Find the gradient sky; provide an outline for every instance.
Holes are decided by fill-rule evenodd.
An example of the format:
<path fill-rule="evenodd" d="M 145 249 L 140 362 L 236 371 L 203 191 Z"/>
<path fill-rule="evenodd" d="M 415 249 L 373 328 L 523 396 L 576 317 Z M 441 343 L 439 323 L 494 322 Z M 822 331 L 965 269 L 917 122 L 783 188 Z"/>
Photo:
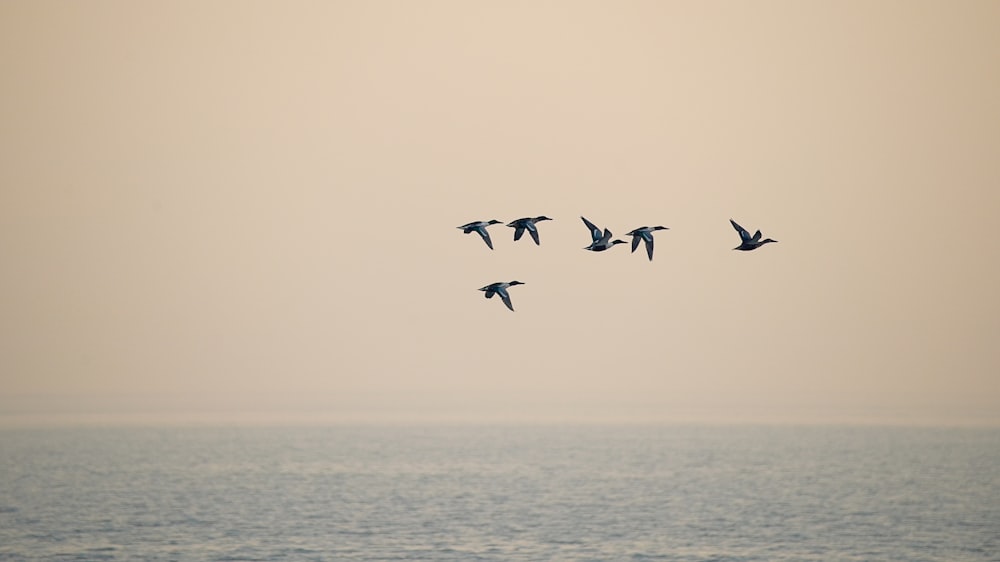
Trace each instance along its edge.
<path fill-rule="evenodd" d="M 0 420 L 81 419 L 121 416 L 308 418 L 343 420 L 646 420 L 955 423 L 1000 423 L 1000 258 L 995 235 L 1000 200 L 1000 3 L 992 1 L 761 2 L 171 1 L 0 2 Z M 640 225 L 663 224 L 653 262 L 623 246 L 601 254 L 582 251 L 589 241 L 580 214 L 620 235 Z M 491 227 L 496 251 L 454 227 L 478 219 L 510 220 L 541 213 L 556 219 L 542 224 L 540 248 L 501 225 Z M 728 218 L 781 242 L 744 254 Z M 489 282 L 513 279 L 514 314 L 476 290 Z"/>

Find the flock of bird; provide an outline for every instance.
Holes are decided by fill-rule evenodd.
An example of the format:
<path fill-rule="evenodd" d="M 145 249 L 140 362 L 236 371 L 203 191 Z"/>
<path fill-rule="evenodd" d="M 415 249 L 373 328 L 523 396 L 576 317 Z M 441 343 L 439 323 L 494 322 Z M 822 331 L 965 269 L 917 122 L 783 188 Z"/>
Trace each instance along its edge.
<path fill-rule="evenodd" d="M 613 238 L 612 232 L 608 228 L 601 229 L 587 219 L 580 217 L 590 233 L 591 243 L 583 249 L 596 252 L 608 250 L 618 244 L 625 244 L 629 242 Z M 544 216 L 520 218 L 505 225 L 514 229 L 514 241 L 520 240 L 525 232 L 528 232 L 535 244 L 540 246 L 540 241 L 537 223 L 554 219 Z M 648 259 L 652 262 L 654 246 L 653 232 L 670 228 L 662 226 L 642 226 L 627 233 L 631 238 L 631 252 L 635 252 L 640 242 L 644 242 Z M 762 235 L 759 229 L 752 235 L 745 229 L 730 218 L 731 224 L 740 236 L 741 244 L 732 250 L 748 251 L 756 249 L 768 243 L 778 242 L 770 238 L 761 239 Z M 525 284 L 515 280 L 508 282 L 494 282 L 478 290 L 484 291 L 487 300 L 498 294 L 507 308 L 514 311 L 508 290 L 512 286 Z M 487 227 L 503 222 L 493 219 L 488 221 L 475 221 L 457 227 L 467 235 L 475 231 L 492 251 L 493 245 Z"/>

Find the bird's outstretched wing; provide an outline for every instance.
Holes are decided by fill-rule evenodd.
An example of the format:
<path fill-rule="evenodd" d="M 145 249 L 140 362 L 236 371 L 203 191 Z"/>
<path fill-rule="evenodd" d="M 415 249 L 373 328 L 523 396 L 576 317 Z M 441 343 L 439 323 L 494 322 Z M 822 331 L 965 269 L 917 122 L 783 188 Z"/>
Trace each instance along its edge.
<path fill-rule="evenodd" d="M 506 307 L 512 311 L 514 311 L 509 294 L 505 289 L 499 289 L 497 292 L 500 296 L 502 300 Z"/>
<path fill-rule="evenodd" d="M 631 250 L 634 254 L 639 244 L 640 240 L 640 235 L 636 234 L 632 234 Z"/>
<path fill-rule="evenodd" d="M 645 245 L 648 257 L 651 262 L 653 258 L 654 240 L 652 236 L 644 237 Z"/>
<path fill-rule="evenodd" d="M 516 228 L 515 226 L 514 240 L 516 241 L 518 240 L 523 236 L 525 229 L 523 226 L 517 226 Z"/>
<path fill-rule="evenodd" d="M 753 236 L 752 239 L 755 242 L 760 240 L 761 236 L 761 231 L 759 230 L 757 230 Z"/>
<path fill-rule="evenodd" d="M 751 240 L 751 237 L 748 231 L 731 219 L 730 221 L 734 228 L 739 234 L 742 240 L 747 241 Z"/>
<path fill-rule="evenodd" d="M 528 229 L 528 231 L 531 237 L 535 243 L 536 245 L 540 245 L 539 235 L 537 229 L 532 224 L 532 227 Z"/>
<path fill-rule="evenodd" d="M 606 244 L 612 238 L 612 234 L 609 229 L 605 228 L 603 234 L 599 240 L 597 240 L 597 243 L 602 244 Z"/>
<path fill-rule="evenodd" d="M 592 238 L 592 242 L 598 242 L 601 238 L 602 234 L 601 230 L 595 225 L 589 221 L 584 217 L 581 216 L 582 221 L 583 221 L 589 230 Z"/>
<path fill-rule="evenodd" d="M 491 240 L 489 233 L 485 229 L 481 227 L 476 230 L 480 235 L 488 247 L 492 250 L 494 249 Z"/>

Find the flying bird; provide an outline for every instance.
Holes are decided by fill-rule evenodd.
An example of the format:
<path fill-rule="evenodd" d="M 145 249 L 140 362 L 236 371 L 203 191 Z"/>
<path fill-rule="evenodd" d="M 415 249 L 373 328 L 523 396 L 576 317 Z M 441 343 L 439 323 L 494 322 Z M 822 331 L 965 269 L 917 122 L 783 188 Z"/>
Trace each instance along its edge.
<path fill-rule="evenodd" d="M 666 230 L 670 228 L 661 226 L 648 227 L 644 226 L 631 231 L 626 234 L 632 236 L 631 250 L 634 254 L 638 246 L 640 240 L 644 241 L 649 260 L 652 262 L 654 246 L 653 232 L 659 230 Z"/>
<path fill-rule="evenodd" d="M 495 282 L 477 290 L 485 291 L 485 298 L 490 299 L 496 294 L 500 295 L 501 299 L 508 309 L 514 311 L 507 288 L 517 285 L 523 285 L 524 283 L 515 280 L 508 282 Z"/>
<path fill-rule="evenodd" d="M 477 232 L 492 251 L 493 247 L 490 236 L 486 229 L 489 226 L 496 224 L 502 224 L 501 221 L 495 220 L 485 221 L 477 221 L 468 223 L 457 228 L 462 229 L 464 234 L 468 234 L 472 232 Z"/>
<path fill-rule="evenodd" d="M 536 245 L 540 245 L 539 235 L 537 229 L 536 223 L 545 220 L 554 220 L 545 216 L 533 217 L 529 217 L 518 219 L 507 224 L 506 226 L 515 228 L 514 239 L 516 241 L 520 239 L 526 230 L 529 232 Z"/>
<path fill-rule="evenodd" d="M 739 233 L 741 240 L 741 245 L 732 250 L 750 251 L 768 243 L 777 242 L 777 241 L 769 238 L 761 240 L 761 231 L 758 229 L 752 237 L 748 231 L 731 219 L 730 221 L 735 230 Z"/>
<path fill-rule="evenodd" d="M 584 222 L 591 234 L 592 242 L 589 246 L 583 249 L 597 252 L 604 251 L 618 244 L 626 244 L 621 240 L 611 240 L 613 235 L 606 227 L 602 232 L 599 228 L 584 217 L 581 216 L 582 221 Z"/>

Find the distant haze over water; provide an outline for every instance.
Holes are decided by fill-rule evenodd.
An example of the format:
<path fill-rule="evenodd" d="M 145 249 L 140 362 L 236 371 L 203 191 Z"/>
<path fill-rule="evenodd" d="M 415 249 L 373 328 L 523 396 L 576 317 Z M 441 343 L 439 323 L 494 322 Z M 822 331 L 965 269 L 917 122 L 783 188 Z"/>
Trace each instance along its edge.
<path fill-rule="evenodd" d="M 134 425 L 288 425 L 444 423 L 448 424 L 537 423 L 599 424 L 610 423 L 643 424 L 707 423 L 711 424 L 902 425 L 935 426 L 1000 426 L 1000 413 L 985 405 L 975 409 L 967 404 L 924 403 L 870 404 L 851 407 L 828 403 L 790 403 L 778 401 L 742 400 L 734 396 L 703 403 L 651 399 L 646 401 L 623 398 L 598 401 L 534 399 L 530 396 L 495 396 L 472 405 L 444 397 L 422 397 L 418 408 L 411 397 L 386 393 L 340 400 L 276 395 L 261 397 L 235 395 L 223 404 L 204 397 L 179 394 L 151 398 L 146 395 L 103 397 L 99 396 L 35 395 L 0 401 L 0 427 Z"/>

